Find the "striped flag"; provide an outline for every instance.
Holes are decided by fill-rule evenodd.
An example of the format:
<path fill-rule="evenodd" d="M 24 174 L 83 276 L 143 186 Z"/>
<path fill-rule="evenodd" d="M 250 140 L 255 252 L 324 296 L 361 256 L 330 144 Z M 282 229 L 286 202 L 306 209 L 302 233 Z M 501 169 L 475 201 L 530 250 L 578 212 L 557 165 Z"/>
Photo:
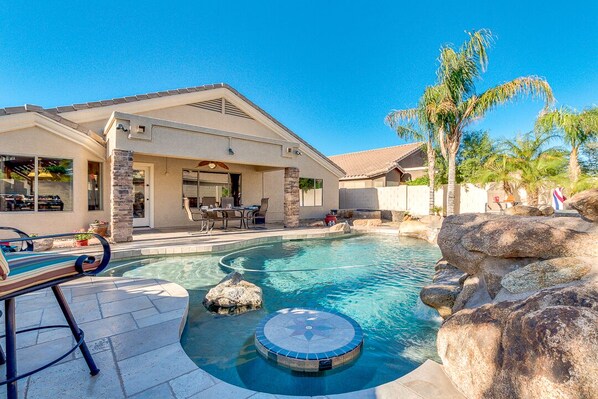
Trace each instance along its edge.
<path fill-rule="evenodd" d="M 557 188 L 553 191 L 553 193 L 552 200 L 554 209 L 557 210 L 563 210 L 564 208 L 564 201 L 567 199 L 563 193 L 563 189 L 561 187 Z"/>

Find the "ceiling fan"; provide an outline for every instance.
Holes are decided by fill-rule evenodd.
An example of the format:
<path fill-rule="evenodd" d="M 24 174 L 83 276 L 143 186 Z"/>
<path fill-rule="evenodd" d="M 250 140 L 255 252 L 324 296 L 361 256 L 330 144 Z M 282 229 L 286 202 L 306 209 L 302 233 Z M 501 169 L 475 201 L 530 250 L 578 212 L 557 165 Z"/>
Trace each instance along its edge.
<path fill-rule="evenodd" d="M 198 167 L 207 166 L 211 169 L 215 169 L 217 166 L 222 168 L 228 170 L 229 168 L 225 163 L 216 161 L 201 161 L 198 163 Z"/>

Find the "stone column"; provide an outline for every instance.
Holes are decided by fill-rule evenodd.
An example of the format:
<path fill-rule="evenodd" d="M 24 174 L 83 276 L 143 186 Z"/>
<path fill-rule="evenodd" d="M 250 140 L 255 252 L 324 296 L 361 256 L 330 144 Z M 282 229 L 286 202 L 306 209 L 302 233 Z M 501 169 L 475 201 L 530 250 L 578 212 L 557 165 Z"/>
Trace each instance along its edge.
<path fill-rule="evenodd" d="M 111 180 L 110 202 L 111 206 L 111 235 L 114 242 L 123 242 L 132 241 L 133 223 L 133 204 L 134 200 L 133 189 L 133 152 L 119 149 L 114 149 L 110 160 Z"/>
<path fill-rule="evenodd" d="M 284 175 L 284 227 L 291 228 L 299 226 L 300 195 L 299 188 L 299 168 L 289 167 L 291 168 L 285 168 Z"/>

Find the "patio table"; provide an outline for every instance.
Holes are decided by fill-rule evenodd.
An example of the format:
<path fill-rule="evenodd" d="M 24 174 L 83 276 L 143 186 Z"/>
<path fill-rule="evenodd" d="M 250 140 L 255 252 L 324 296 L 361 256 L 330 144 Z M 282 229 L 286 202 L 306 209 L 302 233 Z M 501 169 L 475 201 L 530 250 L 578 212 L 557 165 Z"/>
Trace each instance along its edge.
<path fill-rule="evenodd" d="M 222 213 L 225 218 L 228 218 L 227 212 L 235 211 L 240 213 L 241 217 L 240 229 L 248 229 L 247 219 L 250 212 L 255 212 L 258 208 L 254 207 L 232 207 L 228 208 L 216 207 L 214 208 L 209 208 L 206 210 L 211 211 L 218 212 Z"/>

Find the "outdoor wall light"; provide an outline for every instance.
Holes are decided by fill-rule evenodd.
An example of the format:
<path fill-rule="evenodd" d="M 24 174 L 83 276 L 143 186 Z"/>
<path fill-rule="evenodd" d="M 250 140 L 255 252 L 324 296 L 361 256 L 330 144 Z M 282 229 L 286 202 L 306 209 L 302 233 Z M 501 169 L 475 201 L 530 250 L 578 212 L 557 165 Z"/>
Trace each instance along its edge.
<path fill-rule="evenodd" d="M 296 151 L 295 149 L 295 154 L 299 156 L 303 154 L 302 153 L 298 148 Z"/>
<path fill-rule="evenodd" d="M 228 151 L 229 155 L 234 155 L 235 153 L 233 149 L 231 148 L 229 148 Z"/>
<path fill-rule="evenodd" d="M 210 162 L 208 165 L 209 168 L 212 169 L 216 168 L 216 164 L 214 162 Z"/>
<path fill-rule="evenodd" d="M 120 123 L 118 125 L 117 123 L 116 129 L 118 130 L 122 130 L 123 132 L 127 132 L 129 131 L 128 128 L 126 128 L 124 124 Z"/>

